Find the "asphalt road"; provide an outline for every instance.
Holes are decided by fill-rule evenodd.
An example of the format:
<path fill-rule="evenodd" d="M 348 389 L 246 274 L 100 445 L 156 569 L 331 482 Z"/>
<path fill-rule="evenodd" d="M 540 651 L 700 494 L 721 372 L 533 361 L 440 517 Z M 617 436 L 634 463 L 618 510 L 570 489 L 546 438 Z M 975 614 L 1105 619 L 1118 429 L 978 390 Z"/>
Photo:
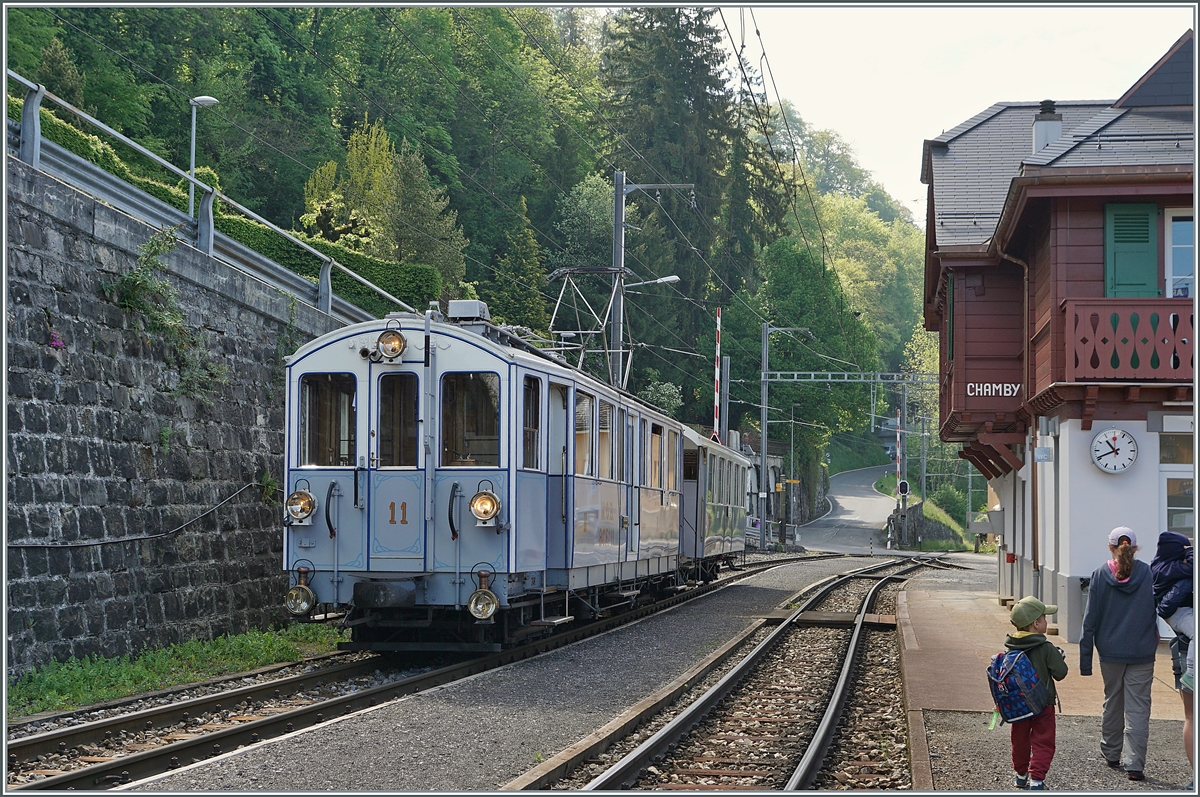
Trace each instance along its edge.
<path fill-rule="evenodd" d="M 886 549 L 886 520 L 895 507 L 895 499 L 880 494 L 874 488 L 874 483 L 886 473 L 894 469 L 893 464 L 842 472 L 830 478 L 830 498 L 831 509 L 827 514 L 797 529 L 798 543 L 810 550 L 841 553 L 872 553 Z"/>

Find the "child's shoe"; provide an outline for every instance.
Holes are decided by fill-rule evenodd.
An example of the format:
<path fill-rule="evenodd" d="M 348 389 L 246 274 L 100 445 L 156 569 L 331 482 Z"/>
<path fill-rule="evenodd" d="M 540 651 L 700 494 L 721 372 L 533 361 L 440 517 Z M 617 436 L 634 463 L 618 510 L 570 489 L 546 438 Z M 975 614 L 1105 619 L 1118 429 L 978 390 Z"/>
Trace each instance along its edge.
<path fill-rule="evenodd" d="M 1027 789 L 1029 786 L 1029 774 L 1016 774 L 1014 780 L 1014 784 L 1017 789 Z"/>
<path fill-rule="evenodd" d="M 1029 790 L 1047 790 L 1047 789 L 1043 780 L 1031 780 L 1028 787 Z"/>
<path fill-rule="evenodd" d="M 1190 692 L 1194 693 L 1194 673 L 1186 672 L 1180 676 L 1180 684 L 1184 691 Z"/>

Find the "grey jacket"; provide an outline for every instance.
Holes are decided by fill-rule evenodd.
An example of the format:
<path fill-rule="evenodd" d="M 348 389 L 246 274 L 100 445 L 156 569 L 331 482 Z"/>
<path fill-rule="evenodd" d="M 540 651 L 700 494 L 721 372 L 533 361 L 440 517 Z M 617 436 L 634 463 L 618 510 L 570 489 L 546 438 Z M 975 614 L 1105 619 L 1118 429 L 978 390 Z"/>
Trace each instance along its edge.
<path fill-rule="evenodd" d="M 1154 663 L 1158 644 L 1157 620 L 1153 593 L 1153 578 L 1149 565 L 1135 559 L 1129 580 L 1119 583 L 1107 563 L 1094 571 L 1091 578 L 1084 615 L 1082 635 L 1079 642 L 1080 660 L 1080 675 L 1091 675 L 1093 647 L 1098 651 L 1101 662 L 1136 664 Z"/>

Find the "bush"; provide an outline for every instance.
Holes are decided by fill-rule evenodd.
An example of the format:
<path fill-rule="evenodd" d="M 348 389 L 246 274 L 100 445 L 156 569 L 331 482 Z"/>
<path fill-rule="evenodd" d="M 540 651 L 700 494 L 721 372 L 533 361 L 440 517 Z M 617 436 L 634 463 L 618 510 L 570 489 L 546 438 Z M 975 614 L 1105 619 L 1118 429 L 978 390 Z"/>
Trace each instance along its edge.
<path fill-rule="evenodd" d="M 947 514 L 958 523 L 965 526 L 967 519 L 967 503 L 965 495 L 952 485 L 944 484 L 936 489 L 929 498 L 932 502 L 943 509 Z"/>

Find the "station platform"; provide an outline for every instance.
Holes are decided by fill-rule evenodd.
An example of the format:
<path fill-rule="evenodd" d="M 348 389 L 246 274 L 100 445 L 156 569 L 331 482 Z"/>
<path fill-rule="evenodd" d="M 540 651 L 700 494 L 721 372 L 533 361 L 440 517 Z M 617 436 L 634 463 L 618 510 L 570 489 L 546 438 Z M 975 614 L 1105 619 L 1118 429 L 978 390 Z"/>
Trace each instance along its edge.
<path fill-rule="evenodd" d="M 984 672 L 992 656 L 1004 649 L 1004 637 L 1014 629 L 1009 620 L 1010 607 L 1002 604 L 996 592 L 907 588 L 897 595 L 897 625 L 901 640 L 901 662 L 906 693 L 914 790 L 935 790 L 925 726 L 925 712 L 991 712 L 994 707 Z M 1103 681 L 1100 675 L 1098 657 L 1093 657 L 1093 675 L 1085 678 L 1078 673 L 1079 646 L 1059 636 L 1052 618 L 1047 639 L 1065 651 L 1069 674 L 1057 685 L 1062 717 L 1100 717 L 1103 705 Z M 1151 702 L 1151 720 L 1184 720 L 1182 700 L 1175 689 L 1170 649 L 1165 641 L 1159 644 Z M 1007 728 L 993 732 L 1000 756 L 1007 755 Z M 1094 747 L 1099 750 L 1099 723 L 1097 719 Z"/>

